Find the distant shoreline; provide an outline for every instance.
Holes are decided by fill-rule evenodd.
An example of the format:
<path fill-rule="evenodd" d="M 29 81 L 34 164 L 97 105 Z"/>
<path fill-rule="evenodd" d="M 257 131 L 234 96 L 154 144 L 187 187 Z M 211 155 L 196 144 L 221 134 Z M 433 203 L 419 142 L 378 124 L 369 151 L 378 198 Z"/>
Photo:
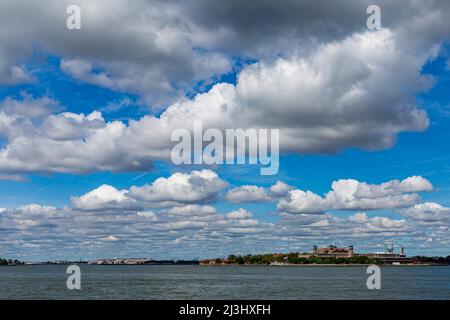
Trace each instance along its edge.
<path fill-rule="evenodd" d="M 261 267 L 367 267 L 372 264 L 277 264 L 273 265 L 257 264 L 218 264 L 214 265 L 198 265 L 204 267 L 224 267 L 228 266 L 245 267 L 250 267 L 254 266 Z M 378 266 L 385 267 L 405 267 L 428 266 L 450 266 L 449 264 L 440 264 L 425 263 L 421 264 L 403 264 L 399 265 L 385 264 L 377 264 Z"/>
<path fill-rule="evenodd" d="M 371 264 L 278 264 L 272 265 L 268 264 L 220 264 L 212 265 L 190 264 L 169 264 L 165 263 L 157 264 L 159 263 L 147 264 L 89 264 L 85 262 L 74 262 L 72 263 L 61 264 L 41 263 L 32 263 L 21 265 L 4 265 L 0 267 L 16 267 L 39 266 L 57 266 L 80 265 L 99 266 L 103 267 L 120 266 L 137 266 L 141 267 L 148 266 L 187 266 L 210 267 L 285 267 L 283 268 L 290 267 L 367 267 Z M 450 266 L 449 264 L 443 264 L 423 263 L 421 264 L 403 264 L 399 265 L 385 264 L 380 264 L 377 266 L 384 267 L 389 267 L 393 268 L 400 267 L 427 267 L 431 266 L 435 267 L 444 266 Z"/>

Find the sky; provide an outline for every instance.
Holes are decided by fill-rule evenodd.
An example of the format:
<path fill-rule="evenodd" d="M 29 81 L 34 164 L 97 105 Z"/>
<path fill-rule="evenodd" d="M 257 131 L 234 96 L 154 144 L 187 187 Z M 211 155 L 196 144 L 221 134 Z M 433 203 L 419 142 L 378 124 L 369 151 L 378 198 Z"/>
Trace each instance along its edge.
<path fill-rule="evenodd" d="M 408 255 L 450 255 L 450 35 L 450 4 L 443 1 L 265 1 L 128 1 L 2 0 L 0 4 L 0 257 L 29 261 L 89 259 L 115 257 L 146 257 L 158 259 L 194 259 L 253 253 L 310 251 L 313 245 L 354 246 L 357 252 L 385 251 L 387 243 L 392 241 L 397 252 L 402 245 Z M 260 165 L 218 164 L 175 165 L 171 158 L 171 134 L 180 127 L 192 131 L 194 122 L 201 121 L 205 129 L 279 129 L 279 171 L 274 175 L 261 175 Z M 373 30 L 367 27 L 367 6 L 374 4 L 380 6 L 381 26 Z M 68 29 L 68 5 L 80 7 L 81 29 Z"/>

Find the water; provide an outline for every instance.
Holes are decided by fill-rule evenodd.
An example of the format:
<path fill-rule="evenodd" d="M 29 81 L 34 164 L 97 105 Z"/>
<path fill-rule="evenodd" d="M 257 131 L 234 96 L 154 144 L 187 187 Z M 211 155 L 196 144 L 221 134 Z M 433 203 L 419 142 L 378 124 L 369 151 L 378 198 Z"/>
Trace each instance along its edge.
<path fill-rule="evenodd" d="M 44 266 L 0 267 L 0 299 L 450 299 L 450 267 L 381 267 L 381 290 L 368 290 L 366 286 L 367 275 L 365 267 L 308 267 L 220 266 L 203 267 L 199 266 L 101 266 L 81 265 L 81 290 L 68 290 L 66 286 L 67 275 L 65 266 Z"/>

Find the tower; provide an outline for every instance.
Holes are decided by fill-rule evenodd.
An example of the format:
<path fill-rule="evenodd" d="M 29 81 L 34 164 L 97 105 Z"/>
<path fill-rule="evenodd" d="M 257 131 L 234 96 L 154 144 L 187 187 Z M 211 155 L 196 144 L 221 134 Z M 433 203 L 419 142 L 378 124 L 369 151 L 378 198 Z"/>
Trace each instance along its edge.
<path fill-rule="evenodd" d="M 390 241 L 388 241 L 387 244 L 387 253 L 392 254 L 394 250 L 394 247 L 392 242 Z"/>
<path fill-rule="evenodd" d="M 349 253 L 353 253 L 354 248 L 353 245 L 350 245 L 349 248 Z"/>

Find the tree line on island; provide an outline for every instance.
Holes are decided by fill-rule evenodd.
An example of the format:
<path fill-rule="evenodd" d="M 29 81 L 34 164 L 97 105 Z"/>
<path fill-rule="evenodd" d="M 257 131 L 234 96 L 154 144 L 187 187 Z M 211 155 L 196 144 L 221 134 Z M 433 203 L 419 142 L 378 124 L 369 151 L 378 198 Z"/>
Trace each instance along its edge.
<path fill-rule="evenodd" d="M 230 255 L 227 259 L 229 263 L 242 264 L 257 264 L 266 265 L 276 263 L 301 264 L 377 264 L 379 261 L 376 259 L 372 259 L 366 256 L 357 256 L 345 258 L 327 257 L 322 257 L 312 256 L 308 258 L 304 257 L 299 257 L 299 253 L 290 253 L 288 254 L 275 254 L 245 255 Z"/>
<path fill-rule="evenodd" d="M 0 266 L 8 266 L 23 265 L 24 263 L 18 260 L 14 259 L 4 259 L 0 258 Z"/>
<path fill-rule="evenodd" d="M 285 254 L 264 254 L 250 255 L 252 254 L 244 255 L 229 255 L 227 259 L 215 259 L 214 261 L 219 264 L 224 262 L 228 264 L 253 265 L 251 264 L 262 265 L 267 265 L 280 263 L 281 264 L 357 264 L 380 264 L 379 260 L 375 258 L 371 258 L 361 255 L 343 258 L 344 257 L 317 257 L 319 256 L 302 257 L 296 252 Z M 450 265 L 450 256 L 444 257 L 438 257 L 414 256 L 413 259 L 420 263 L 443 264 Z"/>

